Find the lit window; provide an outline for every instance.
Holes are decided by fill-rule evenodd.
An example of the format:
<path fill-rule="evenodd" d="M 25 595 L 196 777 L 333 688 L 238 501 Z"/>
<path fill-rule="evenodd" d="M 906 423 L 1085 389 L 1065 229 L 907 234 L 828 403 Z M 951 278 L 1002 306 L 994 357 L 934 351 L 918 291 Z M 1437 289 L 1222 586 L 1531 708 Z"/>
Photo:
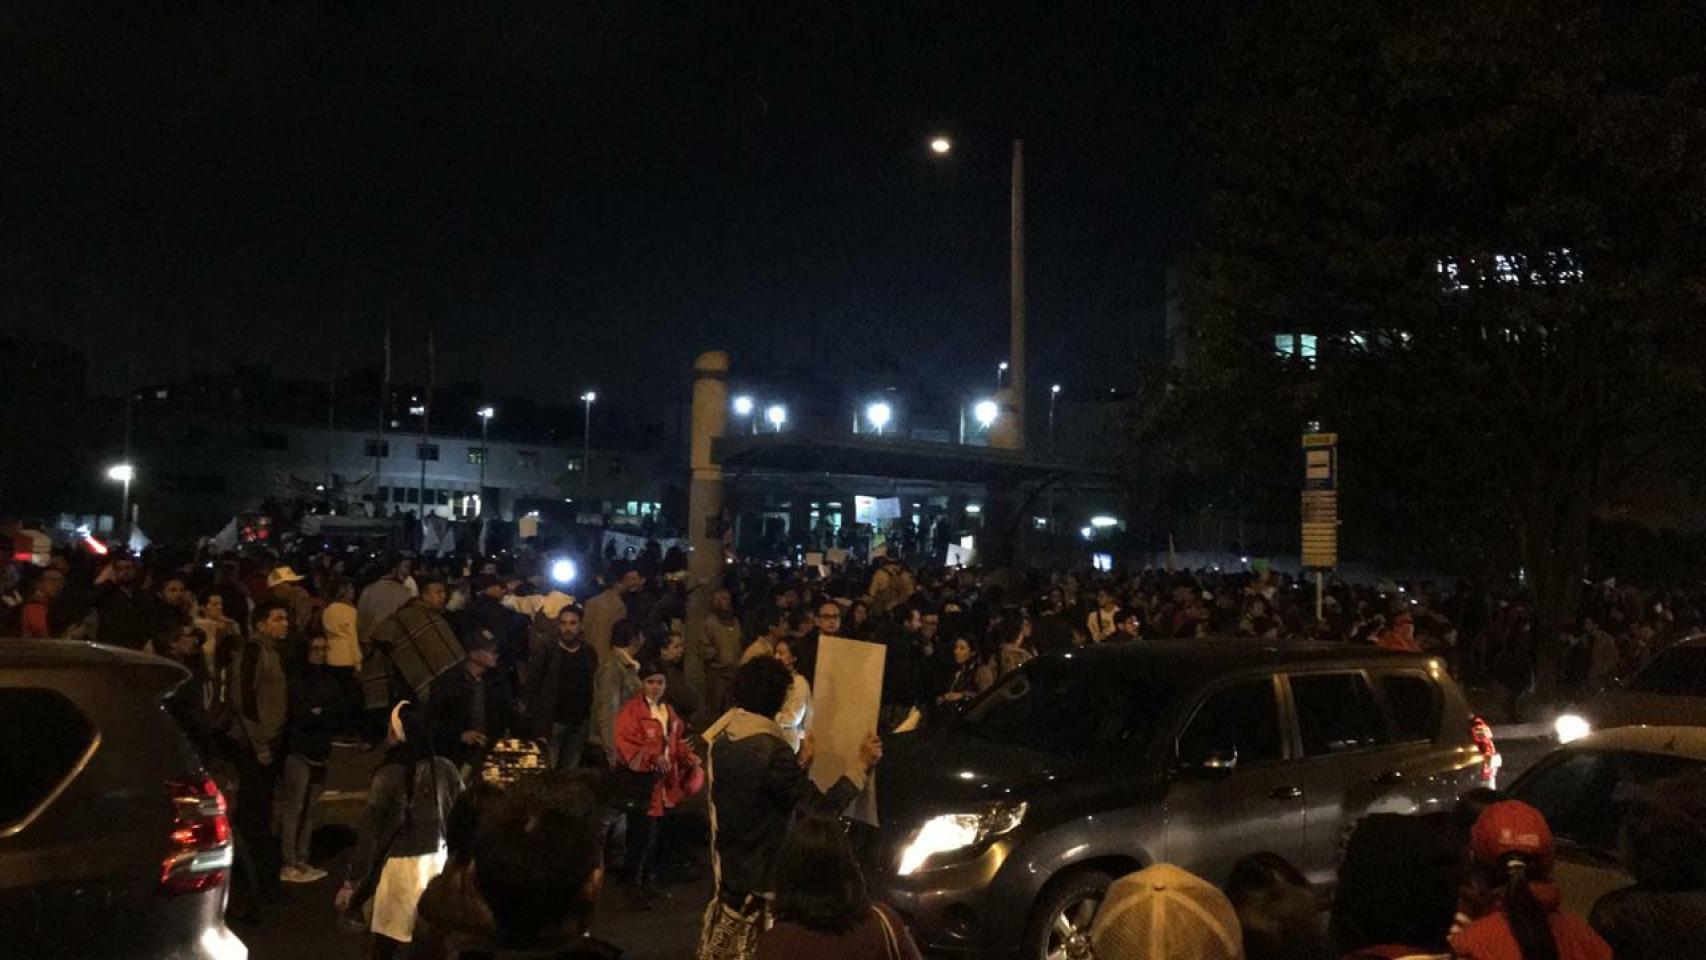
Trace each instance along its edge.
<path fill-rule="evenodd" d="M 1275 334 L 1274 339 L 1274 345 L 1275 355 L 1282 358 L 1290 358 L 1296 353 L 1296 337 L 1292 334 Z"/>
<path fill-rule="evenodd" d="M 488 452 L 486 448 L 480 447 L 470 447 L 468 451 L 468 463 L 472 465 L 484 465 L 488 460 Z"/>

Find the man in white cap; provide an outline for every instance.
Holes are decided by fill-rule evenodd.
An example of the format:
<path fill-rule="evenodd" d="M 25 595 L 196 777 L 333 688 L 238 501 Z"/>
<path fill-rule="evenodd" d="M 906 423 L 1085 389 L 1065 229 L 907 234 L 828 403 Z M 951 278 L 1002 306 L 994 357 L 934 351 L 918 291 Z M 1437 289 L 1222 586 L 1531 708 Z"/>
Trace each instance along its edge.
<path fill-rule="evenodd" d="M 1090 956 L 1097 960 L 1242 960 L 1244 955 L 1240 922 L 1232 904 L 1220 890 L 1195 875 L 1170 864 L 1158 864 L 1116 880 L 1108 890 L 1094 918 L 1090 934 Z"/>
<path fill-rule="evenodd" d="M 299 654 L 304 650 L 305 631 L 322 604 L 302 584 L 304 577 L 287 565 L 274 567 L 267 576 L 268 598 L 285 604 L 289 610 L 291 625 L 289 641 L 285 652 L 288 663 L 300 660 Z"/>

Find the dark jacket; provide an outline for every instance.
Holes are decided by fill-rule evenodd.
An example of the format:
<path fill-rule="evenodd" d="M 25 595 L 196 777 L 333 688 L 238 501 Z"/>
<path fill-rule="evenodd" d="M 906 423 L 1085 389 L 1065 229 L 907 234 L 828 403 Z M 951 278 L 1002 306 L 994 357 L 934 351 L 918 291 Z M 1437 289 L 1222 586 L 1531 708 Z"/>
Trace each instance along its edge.
<path fill-rule="evenodd" d="M 418 902 L 413 937 L 408 953 L 409 960 L 448 960 L 460 949 L 487 939 L 493 934 L 494 922 L 490 909 L 473 885 L 470 865 L 452 863 L 427 885 Z"/>
<path fill-rule="evenodd" d="M 532 663 L 525 698 L 528 722 L 534 736 L 549 737 L 553 722 L 584 723 L 590 721 L 599 656 L 591 645 L 583 642 L 573 654 L 554 641 L 539 653 L 537 663 Z"/>
<path fill-rule="evenodd" d="M 487 633 L 497 642 L 500 657 L 506 666 L 513 666 L 527 657 L 526 638 L 527 618 L 505 607 L 500 600 L 481 594 L 475 596 L 461 615 L 461 636 L 465 641 L 474 634 Z"/>
<path fill-rule="evenodd" d="M 724 894 L 735 895 L 772 892 L 773 872 L 795 810 L 815 808 L 829 815 L 842 811 L 858 794 L 864 785 L 843 776 L 826 794 L 818 789 L 798 763 L 774 719 L 736 709 L 707 731 L 710 801 L 714 808 L 715 852 L 719 860 Z"/>
<path fill-rule="evenodd" d="M 128 591 L 112 582 L 101 587 L 92 604 L 97 616 L 97 639 L 99 643 L 139 650 L 149 641 L 164 624 L 161 618 L 161 605 L 156 598 L 134 588 Z"/>
<path fill-rule="evenodd" d="M 455 766 L 443 758 L 418 759 L 412 765 L 406 761 L 387 761 L 373 775 L 358 830 L 358 842 L 349 864 L 347 880 L 359 888 L 370 873 L 382 867 L 384 859 L 428 855 L 439 850 L 443 842 L 445 820 L 460 795 L 463 786 Z"/>
<path fill-rule="evenodd" d="M 1681 960 L 1706 956 L 1706 890 L 1673 891 L 1649 889 L 1636 885 L 1606 894 L 1595 905 L 1590 915 L 1590 923 L 1612 948 L 1618 960 Z"/>
<path fill-rule="evenodd" d="M 675 709 L 681 720 L 690 727 L 694 726 L 694 718 L 700 707 L 701 695 L 688 679 L 683 660 L 673 663 L 665 661 L 663 667 L 666 678 L 666 684 L 663 700 Z"/>
<path fill-rule="evenodd" d="M 460 766 L 477 762 L 482 749 L 462 743 L 460 738 L 465 731 L 476 730 L 485 734 L 489 743 L 507 736 L 511 726 L 514 697 L 501 670 L 487 670 L 476 679 L 462 666 L 440 675 L 433 683 L 428 698 L 428 712 L 433 732 L 434 752 Z M 483 693 L 483 722 L 473 716 L 477 696 Z"/>
<path fill-rule="evenodd" d="M 315 763 L 323 763 L 330 753 L 332 737 L 342 726 L 346 713 L 343 693 L 336 674 L 328 667 L 318 664 L 309 664 L 291 680 L 288 717 L 288 751 Z"/>
<path fill-rule="evenodd" d="M 881 701 L 884 706 L 915 706 L 923 700 L 923 688 L 921 676 L 924 659 L 919 645 L 920 637 L 896 625 L 882 631 L 885 656 Z"/>

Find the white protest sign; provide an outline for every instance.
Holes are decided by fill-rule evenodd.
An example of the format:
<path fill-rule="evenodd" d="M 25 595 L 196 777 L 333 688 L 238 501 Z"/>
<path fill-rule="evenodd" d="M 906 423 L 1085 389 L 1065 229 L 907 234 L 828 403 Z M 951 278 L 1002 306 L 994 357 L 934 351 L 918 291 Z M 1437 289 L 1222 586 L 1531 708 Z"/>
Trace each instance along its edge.
<path fill-rule="evenodd" d="M 883 645 L 824 635 L 820 638 L 814 683 L 812 735 L 816 749 L 809 776 L 819 789 L 827 791 L 844 775 L 856 766 L 862 743 L 877 727 L 886 652 Z M 877 819 L 869 788 L 850 815 L 874 825 Z"/>

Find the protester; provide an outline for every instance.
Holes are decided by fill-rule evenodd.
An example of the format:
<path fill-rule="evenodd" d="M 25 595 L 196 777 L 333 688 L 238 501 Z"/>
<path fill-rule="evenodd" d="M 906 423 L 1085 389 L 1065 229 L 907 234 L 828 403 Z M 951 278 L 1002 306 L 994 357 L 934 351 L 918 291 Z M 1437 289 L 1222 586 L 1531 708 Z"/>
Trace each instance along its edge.
<path fill-rule="evenodd" d="M 1097 608 L 1087 616 L 1086 625 L 1092 642 L 1101 643 L 1113 639 L 1117 629 L 1116 618 L 1120 611 L 1118 602 L 1112 589 L 1105 586 L 1097 590 Z"/>
<path fill-rule="evenodd" d="M 1116 629 L 1114 634 L 1109 637 L 1105 638 L 1108 642 L 1124 641 L 1133 641 L 1140 638 L 1142 621 L 1142 615 L 1140 611 L 1133 609 L 1126 609 L 1120 611 L 1116 616 Z"/>
<path fill-rule="evenodd" d="M 461 960 L 616 960 L 622 951 L 589 935 L 604 876 L 600 853 L 602 825 L 589 792 L 571 782 L 552 790 L 518 790 L 498 803 L 490 824 L 476 840 L 473 871 L 475 888 L 491 910 L 494 926 L 490 936 L 455 953 Z"/>
<path fill-rule="evenodd" d="M 328 583 L 328 603 L 321 612 L 321 623 L 327 644 L 326 665 L 336 680 L 347 711 L 343 727 L 337 731 L 337 742 L 354 743 L 351 737 L 356 719 L 356 706 L 360 704 L 361 691 L 358 673 L 362 658 L 358 629 L 359 614 L 355 605 L 355 588 L 346 577 L 333 576 Z"/>
<path fill-rule="evenodd" d="M 910 713 L 925 701 L 922 676 L 923 655 L 919 647 L 922 619 L 919 608 L 904 604 L 895 608 L 891 623 L 880 633 L 885 650 L 879 723 L 879 729 L 892 730 L 906 719 Z"/>
<path fill-rule="evenodd" d="M 120 556 L 113 559 L 96 579 L 96 591 L 92 604 L 96 620 L 96 638 L 100 643 L 137 650 L 141 649 L 155 633 L 159 620 L 157 602 L 139 589 L 137 562 L 128 556 Z"/>
<path fill-rule="evenodd" d="M 61 636 L 67 624 L 59 600 L 66 586 L 66 577 L 62 571 L 49 567 L 38 572 L 33 581 L 25 585 L 28 589 L 27 599 L 18 608 L 19 628 L 18 635 L 24 638 L 44 638 Z"/>
<path fill-rule="evenodd" d="M 1454 954 L 1463 960 L 1611 960 L 1612 951 L 1603 939 L 1582 919 L 1560 911 L 1561 893 L 1552 879 L 1553 843 L 1551 831 L 1543 816 L 1530 805 L 1512 800 L 1489 806 L 1476 821 L 1470 839 L 1473 875 L 1487 895 L 1488 911 L 1450 939 Z"/>
<path fill-rule="evenodd" d="M 627 887 L 630 907 L 649 911 L 663 898 L 657 883 L 657 866 L 662 856 L 659 849 L 661 819 L 685 797 L 697 793 L 704 783 L 699 759 L 685 743 L 683 724 L 678 714 L 664 701 L 667 679 L 662 662 L 653 659 L 637 668 L 642 687 L 621 708 L 615 721 L 615 753 L 623 772 L 638 779 L 643 789 L 628 826 Z"/>
<path fill-rule="evenodd" d="M 585 643 L 582 631 L 582 609 L 575 605 L 568 605 L 559 610 L 555 622 L 557 637 L 533 662 L 525 699 L 529 720 L 535 736 L 546 740 L 549 765 L 554 769 L 579 767 L 589 736 L 599 660 L 597 653 Z"/>
<path fill-rule="evenodd" d="M 848 608 L 842 632 L 838 634 L 831 630 L 831 635 L 840 635 L 850 639 L 869 641 L 875 636 L 875 626 L 871 618 L 870 604 L 866 599 L 854 599 Z M 822 613 L 821 608 L 819 616 L 821 630 Z M 928 617 L 925 624 L 928 628 Z"/>
<path fill-rule="evenodd" d="M 636 569 L 625 565 L 614 565 L 605 573 L 605 589 L 585 604 L 583 630 L 587 642 L 597 654 L 601 663 L 610 660 L 612 635 L 616 623 L 630 619 L 629 599 L 643 586 L 644 579 Z"/>
<path fill-rule="evenodd" d="M 1694 773 L 1649 784 L 1636 793 L 1624 815 L 1621 841 L 1622 859 L 1636 883 L 1601 897 L 1591 912 L 1590 923 L 1612 948 L 1617 960 L 1682 960 L 1706 956 L 1706 773 Z"/>
<path fill-rule="evenodd" d="M 333 903 L 343 914 L 358 910 L 371 898 L 369 958 L 391 960 L 401 945 L 411 942 L 418 900 L 428 883 L 441 872 L 445 862 L 446 819 L 463 789 L 460 775 L 450 760 L 432 755 L 430 734 L 423 711 L 405 700 L 390 711 L 385 762 L 373 774 L 346 878 Z"/>
<path fill-rule="evenodd" d="M 710 600 L 710 612 L 690 629 L 690 633 L 696 640 L 696 647 L 704 664 L 707 703 L 718 713 L 725 704 L 729 684 L 737 667 L 743 659 L 742 629 L 735 615 L 730 590 L 719 589 L 712 592 Z"/>
<path fill-rule="evenodd" d="M 446 820 L 445 839 L 446 862 L 442 872 L 428 884 L 418 902 L 407 960 L 447 960 L 463 948 L 490 937 L 495 927 L 491 911 L 474 886 L 472 871 L 475 843 L 484 820 L 505 794 L 498 786 L 476 779 L 457 798 Z"/>
<path fill-rule="evenodd" d="M 272 833 L 274 795 L 289 706 L 288 686 L 281 651 L 290 630 L 289 615 L 286 605 L 272 599 L 256 605 L 254 632 L 239 652 L 229 676 L 233 720 L 229 733 L 232 743 L 231 753 L 238 773 L 238 793 L 232 820 L 256 872 L 254 884 L 264 891 L 271 887 L 277 859 Z"/>
<path fill-rule="evenodd" d="M 1224 894 L 1207 882 L 1171 864 L 1158 864 L 1117 879 L 1107 890 L 1093 920 L 1089 939 L 1090 957 L 1099 960 L 1243 960 L 1240 920 Z"/>
<path fill-rule="evenodd" d="M 438 755 L 451 760 L 466 778 L 479 770 L 488 747 L 508 734 L 513 719 L 514 697 L 506 677 L 499 667 L 498 640 L 487 631 L 470 634 L 466 642 L 466 653 L 460 666 L 440 674 L 431 685 L 428 701 L 428 714 L 433 733 L 433 748 Z"/>
<path fill-rule="evenodd" d="M 977 695 L 981 689 L 978 677 L 979 663 L 972 642 L 965 636 L 955 637 L 951 647 L 955 670 L 946 689 L 936 700 L 940 707 L 957 708 Z"/>
<path fill-rule="evenodd" d="M 873 732 L 864 742 L 854 766 L 825 793 L 817 789 L 807 775 L 813 751 L 809 740 L 797 760 L 775 720 L 793 680 L 786 668 L 773 658 L 758 658 L 739 667 L 731 690 L 735 707 L 705 732 L 713 827 L 712 846 L 717 885 L 705 916 L 700 945 L 701 956 L 733 956 L 737 950 L 750 948 L 758 933 L 769 926 L 771 899 L 776 891 L 775 869 L 790 822 L 797 809 L 810 808 L 833 814 L 843 810 L 864 787 L 868 772 L 882 757 L 882 743 Z"/>
<path fill-rule="evenodd" d="M 604 765 L 611 767 L 619 766 L 620 761 L 616 748 L 616 720 L 622 706 L 639 693 L 641 685 L 637 655 L 644 639 L 633 621 L 619 620 L 610 631 L 610 656 L 600 657 L 594 687 L 592 722 L 589 742 L 602 752 Z"/>
<path fill-rule="evenodd" d="M 784 738 L 797 755 L 810 731 L 812 718 L 812 694 L 810 684 L 800 671 L 790 641 L 784 640 L 777 644 L 775 657 L 789 672 L 792 678 L 788 693 L 776 718 Z"/>
<path fill-rule="evenodd" d="M 434 680 L 463 661 L 465 653 L 443 611 L 447 598 L 445 582 L 434 578 L 423 578 L 419 583 L 419 596 L 409 599 L 392 614 L 379 622 L 364 642 L 364 658 L 361 672 L 366 709 L 387 713 L 395 703 L 407 698 L 425 698 Z"/>
<path fill-rule="evenodd" d="M 780 853 L 776 869 L 776 925 L 758 937 L 755 960 L 866 960 L 873 957 L 889 960 L 923 960 L 903 919 L 888 906 L 871 900 L 844 828 L 834 818 L 807 815 L 794 824 Z"/>
<path fill-rule="evenodd" d="M 190 676 L 164 699 L 163 705 L 189 740 L 206 767 L 217 754 L 218 738 L 223 731 L 216 727 L 214 706 L 220 698 L 213 676 L 201 651 L 204 635 L 193 626 L 175 628 L 168 636 L 163 649 L 156 649 L 157 653 L 178 663 L 190 672 Z"/>
<path fill-rule="evenodd" d="M 688 675 L 686 667 L 686 646 L 680 630 L 670 630 L 657 656 L 666 673 L 665 701 L 679 714 L 686 728 L 691 730 L 694 726 L 702 705 L 699 692 Z"/>
<path fill-rule="evenodd" d="M 743 664 L 757 658 L 774 656 L 776 644 L 789 635 L 790 616 L 779 608 L 767 608 L 758 619 L 761 631 L 745 649 L 740 656 L 739 664 Z"/>
<path fill-rule="evenodd" d="M 1246 960 L 1328 960 L 1331 954 L 1313 891 L 1306 877 L 1288 860 L 1269 851 L 1242 857 L 1233 867 L 1223 888 L 1238 917 Z"/>
<path fill-rule="evenodd" d="M 267 594 L 269 598 L 285 603 L 290 611 L 291 619 L 290 646 L 285 652 L 289 659 L 300 661 L 302 647 L 308 635 L 318 627 L 320 601 L 302 585 L 304 577 L 288 566 L 274 567 L 267 577 Z"/>
<path fill-rule="evenodd" d="M 360 594 L 357 625 L 358 636 L 365 647 L 371 645 L 373 633 L 380 624 L 399 610 L 417 595 L 417 589 L 411 589 L 413 564 L 410 558 L 403 557 L 396 559 L 385 575 L 367 586 Z"/>
<path fill-rule="evenodd" d="M 1448 940 L 1465 870 L 1464 853 L 1449 832 L 1418 817 L 1376 813 L 1360 820 L 1346 841 L 1331 913 L 1332 936 L 1344 960 L 1450 960 Z"/>
<path fill-rule="evenodd" d="M 310 863 L 310 843 L 314 827 L 314 812 L 323 791 L 333 734 L 344 727 L 346 710 L 343 684 L 326 662 L 329 645 L 327 637 L 309 639 L 305 663 L 289 683 L 288 752 L 284 763 L 281 820 L 283 866 L 278 877 L 286 883 L 313 883 L 328 875 Z"/>

